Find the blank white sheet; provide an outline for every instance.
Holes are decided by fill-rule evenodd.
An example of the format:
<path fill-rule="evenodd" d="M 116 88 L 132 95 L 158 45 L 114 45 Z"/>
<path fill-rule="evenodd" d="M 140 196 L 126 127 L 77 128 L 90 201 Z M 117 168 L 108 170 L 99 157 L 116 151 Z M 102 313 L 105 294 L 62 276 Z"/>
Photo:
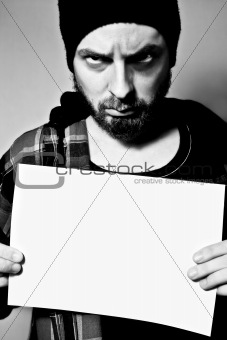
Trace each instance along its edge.
<path fill-rule="evenodd" d="M 57 189 L 22 189 L 15 186 L 11 232 L 11 245 L 24 253 L 26 259 L 21 276 L 10 277 L 8 303 L 14 305 L 68 310 L 142 320 L 171 326 L 210 336 L 215 302 L 216 291 L 205 292 L 198 285 L 187 278 L 187 270 L 193 265 L 192 254 L 204 246 L 221 241 L 222 233 L 225 189 L 224 185 L 205 184 L 190 182 L 171 182 L 166 179 L 157 179 L 132 175 L 87 174 L 82 175 L 79 170 L 69 170 L 64 177 L 64 185 Z M 55 168 L 29 165 L 19 165 L 21 182 L 25 184 L 52 184 L 58 182 L 58 176 Z"/>

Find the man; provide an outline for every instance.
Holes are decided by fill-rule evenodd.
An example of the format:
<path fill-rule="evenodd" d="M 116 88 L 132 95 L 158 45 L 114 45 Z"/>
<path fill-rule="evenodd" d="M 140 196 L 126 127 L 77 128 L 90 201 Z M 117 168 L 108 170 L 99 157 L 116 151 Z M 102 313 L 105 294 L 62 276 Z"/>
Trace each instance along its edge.
<path fill-rule="evenodd" d="M 103 8 L 99 3 L 91 4 L 80 4 L 79 13 L 92 13 L 92 17 L 79 23 L 76 17 L 79 8 L 72 2 L 68 4 L 59 0 L 60 26 L 67 54 L 67 62 L 75 81 L 75 93 L 67 93 L 61 97 L 61 106 L 51 111 L 50 122 L 42 127 L 29 132 L 19 138 L 1 160 L 1 169 L 2 181 L 0 201 L 1 207 L 0 223 L 5 236 L 10 234 L 10 218 L 13 196 L 13 168 L 15 163 L 20 163 L 55 166 L 64 160 L 64 165 L 68 167 L 106 171 L 117 171 L 126 165 L 130 172 L 145 176 L 155 176 L 189 180 L 206 181 L 223 184 L 227 182 L 225 166 L 227 162 L 225 148 L 227 125 L 214 114 L 198 103 L 165 98 L 171 82 L 171 68 L 175 65 L 177 45 L 180 33 L 180 21 L 177 1 L 150 1 L 151 10 L 147 3 L 142 3 L 137 6 L 130 4 L 130 10 L 123 8 L 118 3 L 106 4 Z M 36 310 L 34 314 L 35 325 L 32 336 L 44 339 L 52 338 L 81 339 L 125 339 L 152 338 L 153 334 L 158 331 L 160 336 L 193 337 L 203 338 L 201 336 L 150 323 L 114 318 L 41 310 Z M 218 294 L 223 296 L 220 303 L 224 302 L 227 295 L 227 240 L 214 245 L 208 245 L 194 254 L 195 267 L 189 269 L 188 276 L 194 281 L 198 281 L 202 289 L 207 290 L 217 288 Z M 0 287 L 7 286 L 8 281 L 7 274 L 17 275 L 21 269 L 24 256 L 21 252 L 3 244 L 0 248 Z M 218 316 L 220 322 L 221 312 Z"/>

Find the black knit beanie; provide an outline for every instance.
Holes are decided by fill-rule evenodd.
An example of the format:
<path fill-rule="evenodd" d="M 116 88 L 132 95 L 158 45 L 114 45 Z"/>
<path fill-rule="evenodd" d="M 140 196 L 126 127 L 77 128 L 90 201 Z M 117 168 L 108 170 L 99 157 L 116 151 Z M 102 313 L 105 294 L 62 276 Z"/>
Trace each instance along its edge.
<path fill-rule="evenodd" d="M 158 30 L 164 38 L 169 50 L 170 62 L 171 67 L 175 66 L 177 48 L 181 27 L 179 11 L 177 0 L 152 0 L 132 1 L 128 3 L 119 0 L 101 2 L 97 0 L 89 2 L 82 0 L 58 0 L 60 19 L 60 28 L 65 46 L 68 66 L 71 72 L 73 72 L 73 62 L 75 55 L 76 49 L 83 38 L 91 32 L 98 28 L 109 24 L 118 23 L 134 23 L 142 25 L 150 26 Z"/>

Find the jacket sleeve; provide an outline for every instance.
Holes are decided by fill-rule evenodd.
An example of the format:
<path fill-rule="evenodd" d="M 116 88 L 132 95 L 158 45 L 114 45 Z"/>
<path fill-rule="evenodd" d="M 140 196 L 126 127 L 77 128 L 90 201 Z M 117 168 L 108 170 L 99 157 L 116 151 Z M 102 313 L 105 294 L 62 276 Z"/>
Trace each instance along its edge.
<path fill-rule="evenodd" d="M 9 152 L 4 155 L 0 161 L 0 216 L 0 243 L 4 244 L 9 245 L 10 241 L 10 225 L 11 219 L 12 203 L 10 203 L 4 195 L 4 186 L 3 181 L 5 173 L 5 159 L 9 156 Z M 12 306 L 7 306 L 8 287 L 3 287 L 5 288 L 0 288 L 0 319 L 3 319 L 7 317 L 11 312 L 13 308 Z"/>
<path fill-rule="evenodd" d="M 12 177 L 13 167 L 6 169 L 9 164 L 9 160 L 10 150 L 5 154 L 4 154 L 0 161 L 0 242 L 9 245 L 10 226 L 12 207 L 12 202 L 10 202 L 9 194 L 7 198 L 7 183 L 10 177 Z M 9 184 L 11 185 L 11 192 L 14 186 L 14 183 Z M 8 163 L 7 161 L 8 158 Z"/>
<path fill-rule="evenodd" d="M 16 165 L 20 163 L 37 165 L 41 164 L 41 156 L 40 148 L 43 126 L 35 129 L 27 132 L 17 138 L 8 151 L 4 154 L 0 160 L 0 243 L 1 241 L 1 236 L 4 237 L 4 235 L 8 238 L 10 234 L 10 229 L 12 206 L 15 183 Z"/>
<path fill-rule="evenodd" d="M 16 140 L 10 148 L 2 157 L 0 160 L 0 243 L 7 245 L 10 245 L 10 238 L 11 216 L 12 212 L 13 198 L 15 183 L 16 165 L 19 163 L 23 163 L 39 165 L 40 157 L 40 149 L 39 144 L 40 138 L 42 131 L 42 127 L 27 132 L 18 138 Z M 0 288 L 0 319 L 5 319 L 11 312 L 14 306 L 7 306 L 8 287 L 3 287 L 5 288 Z"/>

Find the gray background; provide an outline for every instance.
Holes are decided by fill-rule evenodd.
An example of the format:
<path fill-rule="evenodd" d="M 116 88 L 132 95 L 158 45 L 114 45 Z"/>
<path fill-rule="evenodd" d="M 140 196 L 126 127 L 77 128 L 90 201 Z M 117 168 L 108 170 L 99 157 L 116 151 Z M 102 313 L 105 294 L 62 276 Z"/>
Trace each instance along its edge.
<path fill-rule="evenodd" d="M 58 105 L 61 93 L 68 90 L 72 90 L 72 82 L 66 64 L 63 43 L 60 36 L 58 25 L 57 0 L 2 0 L 0 4 L 0 49 L 1 53 L 0 72 L 0 91 L 1 95 L 0 106 L 0 156 L 19 135 L 27 130 L 32 129 L 48 121 L 49 112 L 53 107 Z M 169 96 L 194 99 L 204 104 L 227 120 L 227 4 L 223 9 L 213 23 L 213 21 L 227 0 L 179 0 L 182 20 L 182 33 L 180 41 L 177 65 L 174 69 L 173 79 L 177 76 L 170 91 Z M 204 37 L 198 46 L 197 45 L 203 36 Z M 8 8 L 9 14 L 3 4 Z M 190 56 L 194 49 L 194 53 Z"/>

